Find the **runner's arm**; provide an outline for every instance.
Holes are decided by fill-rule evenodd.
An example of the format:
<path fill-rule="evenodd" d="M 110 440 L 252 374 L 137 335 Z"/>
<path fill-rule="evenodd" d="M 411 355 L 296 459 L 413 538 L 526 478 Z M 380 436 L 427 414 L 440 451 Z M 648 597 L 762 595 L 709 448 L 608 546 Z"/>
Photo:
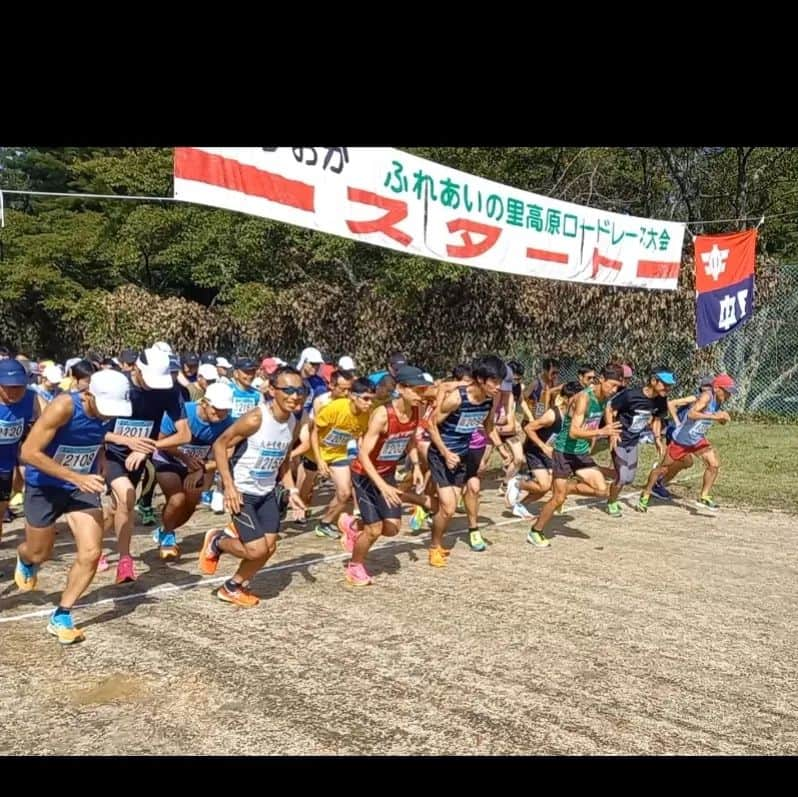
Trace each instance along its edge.
<path fill-rule="evenodd" d="M 181 418 L 175 422 L 175 433 L 159 439 L 155 441 L 155 445 L 156 449 L 167 449 L 189 444 L 192 438 L 190 427 L 186 418 Z"/>
<path fill-rule="evenodd" d="M 697 398 L 695 395 L 691 395 L 675 399 L 668 400 L 668 408 L 669 414 L 674 423 L 678 423 L 679 421 L 677 413 L 681 407 L 694 403 Z"/>
<path fill-rule="evenodd" d="M 374 410 L 370 417 L 367 430 L 361 440 L 358 451 L 358 460 L 369 478 L 381 491 L 389 485 L 379 474 L 370 457 L 380 435 L 388 432 L 388 414 L 385 406 L 380 406 Z"/>
<path fill-rule="evenodd" d="M 691 420 L 714 420 L 717 414 L 715 413 L 704 412 L 709 403 L 711 396 L 710 392 L 703 392 L 693 406 L 688 412 L 687 417 Z"/>
<path fill-rule="evenodd" d="M 583 392 L 577 395 L 573 405 L 569 435 L 573 439 L 586 439 L 590 440 L 607 434 L 606 428 L 590 429 L 583 429 L 584 417 L 588 402 L 588 394 Z"/>
<path fill-rule="evenodd" d="M 310 448 L 314 459 L 317 464 L 322 461 L 322 456 L 320 448 L 320 435 L 318 423 L 314 423 L 311 427 L 310 432 Z M 325 430 L 329 427 L 325 426 Z"/>
<path fill-rule="evenodd" d="M 661 460 L 665 456 L 666 448 L 663 438 L 663 433 L 662 418 L 656 415 L 651 422 L 651 429 L 657 451 Z"/>
<path fill-rule="evenodd" d="M 489 413 L 488 417 L 485 420 L 484 427 L 486 435 L 496 448 L 498 449 L 504 444 L 500 436 L 497 428 L 495 424 L 495 420 L 493 414 Z"/>
<path fill-rule="evenodd" d="M 310 430 L 313 423 L 308 414 L 304 411 L 296 430 L 295 438 L 300 443 L 290 452 L 289 459 L 295 459 L 300 457 L 309 451 L 311 446 L 310 437 Z"/>
<path fill-rule="evenodd" d="M 59 429 L 68 424 L 73 414 L 72 400 L 69 394 L 62 394 L 47 405 L 39 418 L 33 426 L 20 451 L 20 459 L 21 463 L 32 466 L 49 476 L 69 482 L 73 482 L 75 475 L 73 471 L 58 463 L 44 453 L 44 449 L 51 443 Z"/>
<path fill-rule="evenodd" d="M 442 422 L 461 405 L 461 398 L 458 391 L 452 390 L 437 403 L 436 409 L 429 421 L 428 426 L 429 435 L 432 442 L 438 450 L 441 455 L 445 457 L 448 450 L 441 437 L 438 425 Z"/>
<path fill-rule="evenodd" d="M 293 494 L 298 492 L 293 476 L 291 468 L 291 455 L 285 456 L 278 470 L 277 481 L 280 483 Z M 295 427 L 291 445 L 288 450 L 290 450 L 298 438 L 302 427 L 307 418 L 307 413 L 303 412 L 302 417 Z"/>
<path fill-rule="evenodd" d="M 543 449 L 548 445 L 537 434 L 537 430 L 551 426 L 555 420 L 555 413 L 553 409 L 548 409 L 543 415 L 527 424 L 524 428 L 525 433 L 529 440 L 539 448 Z"/>
<path fill-rule="evenodd" d="M 525 387 L 522 382 L 521 387 L 521 399 L 520 404 L 522 412 L 525 418 L 530 422 L 534 421 L 534 414 L 532 410 L 529 405 Z"/>
<path fill-rule="evenodd" d="M 262 420 L 261 409 L 257 407 L 240 417 L 217 438 L 212 447 L 212 452 L 216 467 L 225 488 L 234 488 L 234 482 L 229 462 L 228 449 L 234 450 L 242 442 L 257 432 L 260 427 Z"/>

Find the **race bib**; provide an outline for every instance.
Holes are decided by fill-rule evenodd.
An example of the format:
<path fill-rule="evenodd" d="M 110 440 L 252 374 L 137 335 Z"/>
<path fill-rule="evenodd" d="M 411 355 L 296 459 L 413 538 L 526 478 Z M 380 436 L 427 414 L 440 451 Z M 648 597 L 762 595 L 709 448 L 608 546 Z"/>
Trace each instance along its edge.
<path fill-rule="evenodd" d="M 115 424 L 114 433 L 128 437 L 142 438 L 142 439 L 150 437 L 154 422 L 146 420 L 136 420 L 124 418 L 118 418 Z"/>
<path fill-rule="evenodd" d="M 238 418 L 250 411 L 258 405 L 259 401 L 259 397 L 237 397 L 233 397 L 232 418 Z"/>
<path fill-rule="evenodd" d="M 211 446 L 192 445 L 187 445 L 181 446 L 179 450 L 186 456 L 200 460 L 204 460 L 208 456 Z"/>
<path fill-rule="evenodd" d="M 22 437 L 24 430 L 24 419 L 21 418 L 16 420 L 10 421 L 0 420 L 0 445 L 8 445 L 17 443 Z"/>
<path fill-rule="evenodd" d="M 641 411 L 636 411 L 635 415 L 629 428 L 629 432 L 634 434 L 642 432 L 649 424 L 652 416 L 650 411 L 643 410 Z"/>
<path fill-rule="evenodd" d="M 91 446 L 79 446 L 59 445 L 53 457 L 53 460 L 72 471 L 81 474 L 89 474 L 100 447 L 99 445 Z"/>
<path fill-rule="evenodd" d="M 543 415 L 546 409 L 542 401 L 538 401 L 535 405 L 534 414 L 534 418 L 538 418 Z"/>
<path fill-rule="evenodd" d="M 331 448 L 338 448 L 346 446 L 352 438 L 352 434 L 345 431 L 333 428 L 327 434 L 323 441 L 325 445 Z"/>
<path fill-rule="evenodd" d="M 378 460 L 389 461 L 397 461 L 403 457 L 405 453 L 411 435 L 402 435 L 393 437 L 386 439 L 378 456 Z"/>
<path fill-rule="evenodd" d="M 711 421 L 705 420 L 700 420 L 690 429 L 689 434 L 690 439 L 697 442 L 703 438 L 711 425 Z"/>
<path fill-rule="evenodd" d="M 602 416 L 596 416 L 598 417 L 589 418 L 585 421 L 583 425 L 583 429 L 588 430 L 594 430 L 600 428 Z"/>
<path fill-rule="evenodd" d="M 481 426 L 488 414 L 487 410 L 470 411 L 462 412 L 455 428 L 456 432 L 462 434 L 470 434 Z"/>
<path fill-rule="evenodd" d="M 257 485 L 264 486 L 274 478 L 280 467 L 285 455 L 285 448 L 275 447 L 265 447 L 260 450 L 258 458 L 250 472 L 250 476 Z"/>

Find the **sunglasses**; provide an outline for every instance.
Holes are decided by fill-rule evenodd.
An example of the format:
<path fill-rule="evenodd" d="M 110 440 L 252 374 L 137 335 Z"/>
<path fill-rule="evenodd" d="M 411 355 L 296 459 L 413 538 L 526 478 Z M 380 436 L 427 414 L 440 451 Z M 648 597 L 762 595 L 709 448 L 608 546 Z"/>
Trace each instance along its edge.
<path fill-rule="evenodd" d="M 351 395 L 355 398 L 364 401 L 368 402 L 372 402 L 375 398 L 375 396 L 371 394 L 352 393 Z"/>
<path fill-rule="evenodd" d="M 306 387 L 296 387 L 290 386 L 286 387 L 274 386 L 274 389 L 278 390 L 289 396 L 297 395 L 298 396 L 304 396 L 307 392 Z"/>

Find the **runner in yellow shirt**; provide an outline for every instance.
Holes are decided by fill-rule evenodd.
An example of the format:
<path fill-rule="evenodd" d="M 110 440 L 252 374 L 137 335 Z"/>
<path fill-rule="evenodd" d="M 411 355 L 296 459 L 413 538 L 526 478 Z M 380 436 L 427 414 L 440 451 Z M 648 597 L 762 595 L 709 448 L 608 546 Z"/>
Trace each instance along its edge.
<path fill-rule="evenodd" d="M 375 388 L 367 378 L 358 378 L 352 385 L 349 397 L 333 400 L 318 412 L 311 433 L 311 458 L 315 462 L 322 477 L 331 478 L 335 487 L 335 493 L 315 529 L 315 534 L 320 537 L 338 538 L 341 534 L 334 523 L 352 497 L 352 487 L 350 467 L 353 446 L 367 430 L 369 417 L 375 397 Z"/>

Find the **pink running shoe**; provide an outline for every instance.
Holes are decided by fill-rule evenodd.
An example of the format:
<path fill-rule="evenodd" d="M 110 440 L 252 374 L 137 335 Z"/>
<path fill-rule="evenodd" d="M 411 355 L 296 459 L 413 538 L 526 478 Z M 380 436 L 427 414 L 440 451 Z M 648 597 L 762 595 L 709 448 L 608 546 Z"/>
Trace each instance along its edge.
<path fill-rule="evenodd" d="M 348 583 L 354 586 L 368 586 L 374 582 L 362 564 L 354 564 L 350 562 L 347 567 L 346 574 L 346 579 Z"/>
<path fill-rule="evenodd" d="M 360 531 L 358 527 L 356 518 L 352 515 L 344 513 L 339 516 L 338 523 L 338 527 L 342 533 L 340 540 L 341 545 L 347 553 L 352 553 L 355 543 Z"/>
<path fill-rule="evenodd" d="M 129 554 L 120 558 L 117 568 L 116 577 L 116 583 L 120 584 L 128 582 L 132 582 L 136 580 L 136 576 L 133 564 L 133 559 Z"/>
<path fill-rule="evenodd" d="M 109 563 L 105 554 L 102 554 L 99 560 L 97 567 L 97 572 L 103 572 L 107 571 L 110 567 Z"/>

